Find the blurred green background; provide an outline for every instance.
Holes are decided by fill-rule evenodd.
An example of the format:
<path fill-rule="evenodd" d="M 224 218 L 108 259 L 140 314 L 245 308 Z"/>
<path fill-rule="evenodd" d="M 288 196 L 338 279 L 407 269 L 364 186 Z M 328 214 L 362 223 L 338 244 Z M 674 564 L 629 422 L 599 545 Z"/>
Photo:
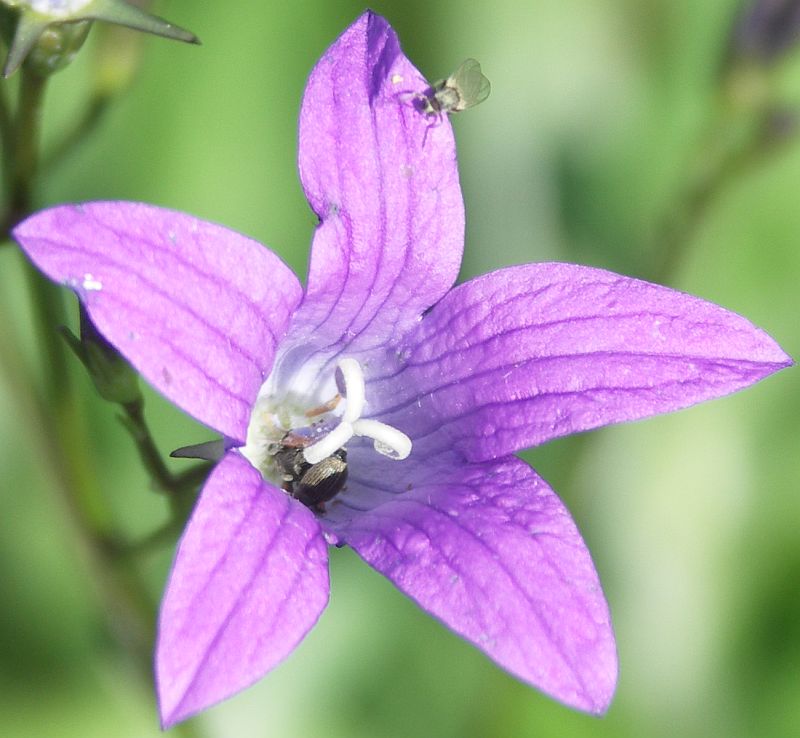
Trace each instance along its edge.
<path fill-rule="evenodd" d="M 201 735 L 352 738 L 380 736 L 796 736 L 800 725 L 800 377 L 791 369 L 739 395 L 665 417 L 555 442 L 524 455 L 566 500 L 593 553 L 614 615 L 621 665 L 618 694 L 606 718 L 598 719 L 572 712 L 513 679 L 423 613 L 347 550 L 332 551 L 332 600 L 320 623 L 288 661 L 251 689 L 199 717 Z M 467 56 L 478 58 L 493 85 L 485 104 L 454 119 L 468 222 L 463 278 L 512 263 L 555 259 L 589 264 L 647 278 L 653 275 L 655 233 L 705 154 L 700 141 L 719 100 L 719 68 L 739 2 L 732 0 L 495 0 L 489 3 L 407 0 L 372 4 L 393 23 L 408 55 L 430 80 L 445 76 Z M 170 0 L 153 9 L 201 36 L 199 49 L 148 37 L 137 79 L 83 144 L 59 161 L 41 184 L 37 205 L 112 197 L 149 201 L 231 226 L 271 246 L 302 274 L 315 219 L 304 200 L 295 170 L 297 114 L 306 76 L 321 53 L 364 8 L 353 1 L 235 3 Z M 41 461 L 43 455 L 12 380 L 0 375 L 0 736 L 159 736 L 152 690 L 108 632 L 97 577 Z M 800 145 L 789 141 L 765 161 L 734 176 L 711 202 L 665 281 L 748 316 L 799 357 Z M 72 366 L 89 425 L 97 476 L 120 526 L 131 535 L 146 534 L 167 518 L 165 501 L 153 492 L 113 408 L 96 398 L 83 372 Z M 97 30 L 74 64 L 53 78 L 48 94 L 44 137 L 51 142 L 78 117 L 91 77 Z M 20 359 L 36 363 L 20 257 L 9 247 L 0 250 L 3 313 L 23 337 Z M 147 413 L 163 451 L 207 438 L 207 432 L 150 392 Z M 772 95 L 800 108 L 800 51 L 782 61 Z M 169 546 L 141 561 L 155 594 L 163 586 L 172 551 Z"/>

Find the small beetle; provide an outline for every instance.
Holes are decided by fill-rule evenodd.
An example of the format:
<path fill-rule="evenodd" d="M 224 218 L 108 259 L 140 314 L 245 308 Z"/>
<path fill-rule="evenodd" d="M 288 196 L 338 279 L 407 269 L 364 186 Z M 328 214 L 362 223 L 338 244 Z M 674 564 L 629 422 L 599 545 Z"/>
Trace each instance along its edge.
<path fill-rule="evenodd" d="M 303 449 L 309 443 L 307 438 L 291 431 L 284 436 L 274 455 L 278 466 L 282 473 L 284 490 L 308 507 L 320 512 L 324 512 L 324 503 L 331 500 L 343 489 L 347 479 L 347 453 L 345 448 L 338 448 L 334 453 L 315 464 L 308 463 L 304 458 Z"/>

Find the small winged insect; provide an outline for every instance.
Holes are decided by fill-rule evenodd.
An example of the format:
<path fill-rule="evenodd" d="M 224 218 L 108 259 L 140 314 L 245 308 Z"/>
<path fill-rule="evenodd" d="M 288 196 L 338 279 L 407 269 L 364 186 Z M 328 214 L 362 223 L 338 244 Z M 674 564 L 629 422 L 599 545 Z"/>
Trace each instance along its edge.
<path fill-rule="evenodd" d="M 347 479 L 347 453 L 344 448 L 340 448 L 317 463 L 311 464 L 305 460 L 303 453 L 305 446 L 309 445 L 311 438 L 290 430 L 283 438 L 274 454 L 276 463 L 282 473 L 285 490 L 308 507 L 320 511 L 324 511 L 324 503 L 332 499 L 343 489 Z"/>
<path fill-rule="evenodd" d="M 436 82 L 423 93 L 418 95 L 419 109 L 428 116 L 440 116 L 445 113 L 461 112 L 482 102 L 490 95 L 491 83 L 482 72 L 480 64 L 477 60 L 471 58 L 466 60 L 447 78 Z"/>

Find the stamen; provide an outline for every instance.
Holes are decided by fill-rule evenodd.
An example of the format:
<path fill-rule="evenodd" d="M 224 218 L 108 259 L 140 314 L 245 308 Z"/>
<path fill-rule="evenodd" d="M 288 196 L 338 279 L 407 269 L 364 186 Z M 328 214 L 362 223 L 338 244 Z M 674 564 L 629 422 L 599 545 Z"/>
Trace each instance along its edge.
<path fill-rule="evenodd" d="M 333 411 L 341 400 L 343 398 L 338 392 L 332 399 L 315 408 L 312 409 L 305 412 L 305 416 L 311 418 Z"/>
<path fill-rule="evenodd" d="M 342 418 L 343 422 L 352 423 L 359 419 L 365 404 L 365 384 L 362 370 L 358 361 L 352 358 L 344 358 L 338 363 L 337 376 L 337 384 L 339 384 L 339 373 L 341 373 L 340 393 L 346 398 L 346 406 Z"/>
<path fill-rule="evenodd" d="M 354 435 L 370 437 L 374 440 L 374 447 L 377 452 L 395 460 L 401 460 L 408 457 L 412 448 L 412 440 L 400 430 L 376 420 L 370 419 L 359 419 L 351 425 Z"/>
<path fill-rule="evenodd" d="M 336 451 L 347 443 L 354 434 L 353 425 L 349 422 L 343 421 L 334 428 L 317 442 L 307 447 L 303 451 L 303 455 L 307 463 L 311 464 L 315 464 L 330 456 Z"/>

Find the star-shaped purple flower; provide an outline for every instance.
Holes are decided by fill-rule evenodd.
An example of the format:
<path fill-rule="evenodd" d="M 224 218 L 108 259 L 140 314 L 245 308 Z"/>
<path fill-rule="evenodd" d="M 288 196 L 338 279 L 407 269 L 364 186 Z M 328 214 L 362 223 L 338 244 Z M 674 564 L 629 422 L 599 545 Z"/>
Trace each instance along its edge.
<path fill-rule="evenodd" d="M 307 290 L 273 253 L 244 236 L 180 213 L 140 204 L 111 202 L 55 207 L 20 224 L 14 235 L 45 274 L 75 289 L 99 330 L 169 399 L 224 436 L 227 449 L 203 489 L 178 550 L 160 614 L 156 667 L 162 722 L 167 727 L 255 682 L 288 655 L 312 627 L 328 601 L 327 543 L 347 544 L 407 595 L 514 675 L 570 706 L 593 713 L 606 711 L 616 684 L 617 660 L 609 612 L 589 553 L 565 507 L 537 473 L 513 453 L 566 434 L 666 412 L 738 390 L 792 363 L 770 337 L 743 318 L 695 297 L 597 269 L 553 262 L 510 267 L 453 287 L 463 253 L 464 215 L 450 122 L 430 119 L 414 104 L 428 84 L 400 50 L 396 35 L 384 19 L 366 12 L 331 47 L 311 74 L 300 115 L 299 168 L 305 192 L 321 222 L 315 231 Z M 318 463 L 326 473 L 313 483 L 304 474 Z M 330 482 L 322 500 L 313 495 Z"/>

